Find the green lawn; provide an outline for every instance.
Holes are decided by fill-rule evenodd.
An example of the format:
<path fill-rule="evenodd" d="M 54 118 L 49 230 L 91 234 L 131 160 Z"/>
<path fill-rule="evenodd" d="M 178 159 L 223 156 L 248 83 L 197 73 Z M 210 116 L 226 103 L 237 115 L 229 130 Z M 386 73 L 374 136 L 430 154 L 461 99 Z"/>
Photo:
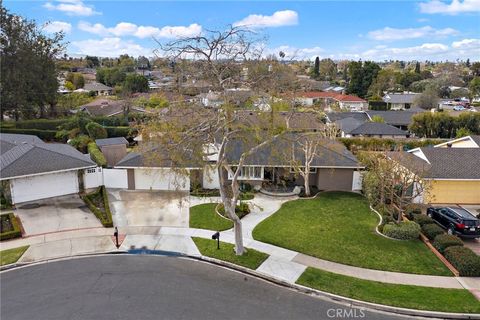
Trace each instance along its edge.
<path fill-rule="evenodd" d="M 297 283 L 306 286 L 323 291 L 332 293 L 364 301 L 399 307 L 435 311 L 469 313 L 480 313 L 480 303 L 470 292 L 464 289 L 448 289 L 407 285 L 388 284 L 379 282 L 360 279 L 328 272 L 313 268 L 307 268 L 297 281 Z"/>
<path fill-rule="evenodd" d="M 30 246 L 24 246 L 20 247 L 6 250 L 0 251 L 0 266 L 1 266 L 14 263 L 19 259 L 28 248 Z"/>
<path fill-rule="evenodd" d="M 216 240 L 207 239 L 195 237 L 192 238 L 202 255 L 225 261 L 249 268 L 253 270 L 257 268 L 268 258 L 267 254 L 251 249 L 245 249 L 248 251 L 241 256 L 237 256 L 234 251 L 234 245 L 229 243 L 220 242 L 220 249 L 217 249 L 217 244 Z"/>
<path fill-rule="evenodd" d="M 202 204 L 194 206 L 190 208 L 190 215 L 189 226 L 192 228 L 205 229 L 209 230 L 220 231 L 227 230 L 233 228 L 233 223 L 232 221 L 222 217 L 215 212 L 216 203 L 209 203 L 207 204 Z"/>
<path fill-rule="evenodd" d="M 378 216 L 370 210 L 365 198 L 357 194 L 341 192 L 329 192 L 321 194 L 314 199 L 301 199 L 288 202 L 283 204 L 279 211 L 259 224 L 253 231 L 253 236 L 257 240 L 290 249 L 323 259 L 349 265 L 373 269 L 410 273 L 452 276 L 450 272 L 434 254 L 419 240 L 403 241 L 387 239 L 375 233 L 375 228 L 379 220 Z"/>

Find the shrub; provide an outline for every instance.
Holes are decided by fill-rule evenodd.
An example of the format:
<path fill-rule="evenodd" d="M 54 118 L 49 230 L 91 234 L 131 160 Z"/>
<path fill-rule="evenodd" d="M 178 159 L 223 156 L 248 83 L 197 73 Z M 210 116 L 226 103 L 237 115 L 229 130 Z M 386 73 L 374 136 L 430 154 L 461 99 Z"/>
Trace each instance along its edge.
<path fill-rule="evenodd" d="M 69 120 L 63 119 L 35 119 L 33 120 L 28 120 L 20 121 L 16 122 L 15 127 L 19 129 L 30 129 L 47 130 L 51 130 L 56 131 L 58 128 L 60 126 Z"/>
<path fill-rule="evenodd" d="M 99 124 L 95 122 L 90 122 L 86 125 L 86 129 L 87 131 L 89 136 L 93 139 L 102 139 L 107 138 L 107 132 L 105 128 L 104 128 Z"/>
<path fill-rule="evenodd" d="M 420 228 L 422 229 L 422 233 L 430 240 L 437 238 L 435 237 L 444 233 L 444 231 L 441 227 L 436 224 L 425 224 Z"/>
<path fill-rule="evenodd" d="M 0 132 L 5 133 L 20 134 L 35 135 L 39 137 L 39 138 L 43 140 L 52 141 L 56 140 L 56 131 L 52 130 L 27 129 L 8 128 L 0 127 Z"/>
<path fill-rule="evenodd" d="M 22 236 L 20 227 L 17 219 L 12 212 L 1 216 L 1 220 L 0 241 L 6 240 L 14 238 L 21 237 Z M 4 230 L 3 228 L 4 221 L 2 220 L 8 220 L 12 227 L 12 229 L 10 230 Z"/>
<path fill-rule="evenodd" d="M 407 209 L 405 215 L 409 220 L 413 220 L 415 215 L 421 214 L 421 209 L 419 208 L 412 207 Z"/>
<path fill-rule="evenodd" d="M 105 187 L 101 186 L 94 192 L 84 196 L 82 198 L 89 208 L 95 215 L 100 221 L 104 227 L 113 227 L 113 223 L 112 216 L 109 206 L 108 198 Z M 102 210 L 102 205 L 103 207 L 103 213 Z"/>
<path fill-rule="evenodd" d="M 103 167 L 107 165 L 107 162 L 103 154 L 98 147 L 95 142 L 91 142 L 89 143 L 88 144 L 88 153 L 89 153 L 92 160 L 98 164 L 96 165 Z"/>
<path fill-rule="evenodd" d="M 461 246 L 451 246 L 447 248 L 446 247 L 444 256 L 459 272 L 461 276 L 470 276 L 475 277 L 480 276 L 480 256 L 476 255 L 473 251 L 468 248 Z"/>
<path fill-rule="evenodd" d="M 69 143 L 72 146 L 83 153 L 86 153 L 87 151 L 88 144 L 92 141 L 90 137 L 85 135 L 80 135 L 70 140 Z"/>
<path fill-rule="evenodd" d="M 132 136 L 136 134 L 136 130 L 129 127 L 116 127 L 106 126 L 105 128 L 107 131 L 108 137 L 127 137 Z"/>
<path fill-rule="evenodd" d="M 240 203 L 240 204 L 236 206 L 235 211 L 235 212 L 240 219 L 250 213 L 250 209 L 247 203 L 241 202 Z M 225 212 L 225 210 L 223 204 L 220 204 L 218 208 L 218 212 L 222 215 L 228 218 L 228 217 Z"/>
<path fill-rule="evenodd" d="M 125 120 L 125 117 L 121 116 L 114 116 L 110 117 L 102 116 L 96 116 L 98 117 L 93 117 L 91 120 L 103 126 L 109 126 L 113 127 L 122 126 L 128 126 L 128 121 Z"/>
<path fill-rule="evenodd" d="M 391 223 L 385 224 L 383 228 L 383 232 L 386 236 L 397 239 L 404 240 L 409 240 L 418 238 L 420 233 L 420 227 L 417 223 L 410 221 L 404 221 L 397 224 L 395 223 Z"/>
<path fill-rule="evenodd" d="M 433 219 L 426 215 L 420 214 L 413 214 L 413 220 L 418 224 L 423 227 L 423 226 L 427 224 L 432 224 L 436 222 Z"/>
<path fill-rule="evenodd" d="M 386 224 L 390 223 L 394 223 L 394 220 L 392 216 L 388 214 L 383 214 L 382 217 L 382 221 L 380 225 L 378 227 L 379 232 L 382 232 L 383 234 L 383 228 Z"/>
<path fill-rule="evenodd" d="M 463 241 L 458 237 L 454 235 L 442 234 L 440 234 L 434 238 L 433 246 L 441 253 L 443 254 L 446 248 L 453 246 L 463 246 Z"/>

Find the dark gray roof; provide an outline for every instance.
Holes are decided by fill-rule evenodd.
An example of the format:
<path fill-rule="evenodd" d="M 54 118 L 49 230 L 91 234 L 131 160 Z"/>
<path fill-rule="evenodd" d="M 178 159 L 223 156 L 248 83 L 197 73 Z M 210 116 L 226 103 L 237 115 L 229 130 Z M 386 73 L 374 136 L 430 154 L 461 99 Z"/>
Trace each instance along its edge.
<path fill-rule="evenodd" d="M 480 147 L 480 135 L 470 135 L 471 139 Z"/>
<path fill-rule="evenodd" d="M 37 144 L 23 143 L 15 146 L 7 151 L 1 150 L 0 159 L 0 175 L 1 179 L 51 172 L 70 169 L 92 167 L 96 165 L 88 156 L 81 153 L 69 145 L 63 144 L 49 144 L 41 142 Z"/>
<path fill-rule="evenodd" d="M 44 143 L 41 139 L 36 136 L 32 135 L 18 134 L 0 133 L 0 150 L 2 154 L 6 152 L 16 146 L 24 143 L 37 144 L 42 144 Z"/>
<path fill-rule="evenodd" d="M 355 135 L 402 135 L 407 136 L 408 132 L 399 129 L 395 127 L 385 123 L 371 122 L 365 122 L 358 127 L 351 131 L 350 134 Z"/>
<path fill-rule="evenodd" d="M 420 148 L 430 163 L 430 167 L 427 173 L 427 178 L 459 179 L 480 179 L 480 148 L 436 148 L 431 147 L 427 148 Z"/>
<path fill-rule="evenodd" d="M 382 98 L 384 102 L 391 103 L 405 103 L 412 104 L 417 94 L 413 93 L 409 94 L 395 93 L 388 93 Z"/>
<path fill-rule="evenodd" d="M 96 139 L 95 141 L 97 145 L 97 146 L 102 147 L 100 146 L 119 145 L 123 145 L 128 144 L 128 141 L 123 137 L 113 137 L 115 138 Z"/>
<path fill-rule="evenodd" d="M 350 132 L 358 127 L 365 122 L 363 121 L 361 121 L 351 117 L 346 118 L 342 119 L 336 121 L 335 123 L 339 129 L 346 133 L 350 133 Z"/>
<path fill-rule="evenodd" d="M 332 122 L 347 118 L 353 118 L 359 121 L 365 122 L 369 120 L 369 119 L 368 115 L 364 112 L 332 112 L 326 114 L 329 120 Z"/>
<path fill-rule="evenodd" d="M 412 121 L 413 116 L 420 112 L 424 112 L 424 110 L 407 110 L 393 111 L 395 110 L 389 111 L 381 111 L 369 110 L 365 112 L 372 118 L 375 116 L 379 116 L 383 118 L 386 123 L 395 126 L 408 126 Z"/>
<path fill-rule="evenodd" d="M 113 90 L 113 88 L 105 85 L 101 83 L 95 82 L 90 82 L 92 83 L 87 83 L 85 84 L 83 89 L 87 90 L 88 91 L 104 91 Z"/>

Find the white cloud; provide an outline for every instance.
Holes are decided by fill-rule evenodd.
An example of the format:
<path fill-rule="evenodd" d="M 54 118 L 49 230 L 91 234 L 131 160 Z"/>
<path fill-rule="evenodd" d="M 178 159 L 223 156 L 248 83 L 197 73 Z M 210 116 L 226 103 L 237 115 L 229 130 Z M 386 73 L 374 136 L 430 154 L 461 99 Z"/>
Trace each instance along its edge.
<path fill-rule="evenodd" d="M 63 12 L 71 16 L 90 16 L 100 14 L 99 12 L 95 11 L 93 7 L 85 5 L 82 0 L 57 0 L 58 4 L 50 2 L 44 3 L 44 7 L 49 10 L 55 10 Z"/>
<path fill-rule="evenodd" d="M 282 11 L 276 11 L 273 15 L 269 16 L 264 15 L 252 14 L 241 20 L 234 23 L 233 26 L 246 26 L 254 28 L 261 27 L 278 27 L 283 26 L 298 25 L 298 13 L 292 10 L 284 10 Z"/>
<path fill-rule="evenodd" d="M 452 48 L 461 49 L 476 49 L 480 48 L 480 39 L 462 39 L 464 40 L 453 42 L 452 44 Z"/>
<path fill-rule="evenodd" d="M 449 51 L 449 47 L 447 45 L 439 43 L 427 43 L 417 46 L 399 48 L 391 47 L 387 47 L 383 46 L 368 50 L 362 53 L 363 57 L 376 60 L 391 59 L 400 58 L 413 59 L 417 59 L 420 57 L 429 56 L 433 56 L 446 53 Z"/>
<path fill-rule="evenodd" d="M 69 23 L 61 21 L 51 21 L 53 22 L 46 23 L 43 28 L 46 32 L 53 33 L 62 31 L 65 33 L 70 33 L 72 28 L 72 25 Z"/>
<path fill-rule="evenodd" d="M 286 45 L 285 45 L 274 48 L 264 50 L 264 56 L 272 54 L 278 57 L 279 51 L 285 53 L 285 59 L 306 60 L 312 60 L 319 56 L 324 52 L 324 49 L 317 46 L 316 47 L 298 48 Z"/>
<path fill-rule="evenodd" d="M 103 25 L 98 23 L 92 24 L 82 21 L 78 23 L 78 28 L 83 31 L 103 36 L 134 36 L 140 38 L 154 37 L 163 38 L 172 38 L 194 36 L 200 34 L 202 31 L 202 27 L 195 23 L 188 26 L 165 26 L 161 28 L 150 26 L 137 26 L 136 24 L 125 22 L 118 23 L 116 26 L 108 28 Z"/>
<path fill-rule="evenodd" d="M 436 0 L 429 0 L 431 1 L 421 3 L 419 4 L 421 13 L 434 14 L 438 14 L 436 13 L 455 15 L 461 13 L 476 12 L 480 12 L 480 0 L 454 0 L 449 4 L 442 1 Z"/>
<path fill-rule="evenodd" d="M 109 37 L 99 40 L 92 39 L 79 41 L 73 41 L 72 45 L 76 49 L 71 50 L 73 53 L 85 55 L 91 55 L 103 57 L 116 57 L 122 54 L 128 54 L 132 56 L 138 56 L 142 55 L 147 56 L 152 56 L 153 50 L 144 47 L 132 41 L 125 41 L 118 37 Z"/>
<path fill-rule="evenodd" d="M 457 30 L 451 28 L 439 29 L 432 28 L 431 26 L 423 26 L 425 27 L 413 28 L 405 28 L 403 29 L 386 27 L 382 29 L 371 31 L 368 34 L 369 38 L 376 40 L 383 41 L 390 41 L 399 40 L 420 38 L 433 37 L 442 37 L 454 35 L 458 34 Z"/>

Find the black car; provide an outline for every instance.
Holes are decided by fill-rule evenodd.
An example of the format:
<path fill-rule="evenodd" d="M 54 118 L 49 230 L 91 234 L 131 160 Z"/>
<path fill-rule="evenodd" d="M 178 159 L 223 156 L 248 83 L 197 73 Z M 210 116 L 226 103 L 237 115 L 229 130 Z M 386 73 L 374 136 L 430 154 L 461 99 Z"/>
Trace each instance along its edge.
<path fill-rule="evenodd" d="M 427 209 L 427 215 L 429 216 L 442 226 L 447 229 L 447 234 L 454 234 L 462 237 L 475 238 L 480 238 L 480 220 L 478 219 L 465 209 L 458 207 L 431 207 Z"/>

